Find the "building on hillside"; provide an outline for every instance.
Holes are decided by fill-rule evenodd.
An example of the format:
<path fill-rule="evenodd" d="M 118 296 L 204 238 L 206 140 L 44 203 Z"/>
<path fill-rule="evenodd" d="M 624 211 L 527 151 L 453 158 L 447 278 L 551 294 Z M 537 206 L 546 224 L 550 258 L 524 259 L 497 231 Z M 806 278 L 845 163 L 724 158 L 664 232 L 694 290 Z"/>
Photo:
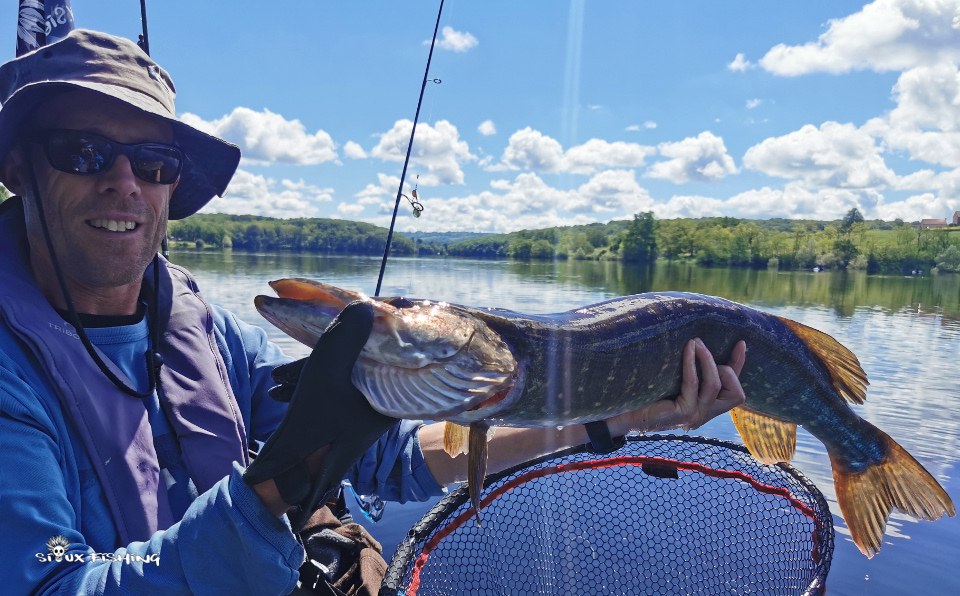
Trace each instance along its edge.
<path fill-rule="evenodd" d="M 953 215 L 952 220 L 952 225 L 960 225 L 960 211 L 956 211 Z"/>
<path fill-rule="evenodd" d="M 947 228 L 947 222 L 945 218 L 940 219 L 922 219 L 920 224 L 921 229 L 926 229 Z"/>

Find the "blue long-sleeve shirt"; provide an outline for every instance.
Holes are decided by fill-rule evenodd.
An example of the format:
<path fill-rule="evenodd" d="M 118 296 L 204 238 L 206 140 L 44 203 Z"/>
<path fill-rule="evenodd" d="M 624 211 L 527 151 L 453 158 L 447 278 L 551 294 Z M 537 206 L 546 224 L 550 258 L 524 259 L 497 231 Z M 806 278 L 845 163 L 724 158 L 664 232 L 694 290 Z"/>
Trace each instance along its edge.
<path fill-rule="evenodd" d="M 79 437 L 61 411 L 59 401 L 35 359 L 6 328 L 0 325 L 0 580 L 3 594 L 217 593 L 284 594 L 293 589 L 304 553 L 285 523 L 271 515 L 241 477 L 241 467 L 205 493 L 198 495 L 186 472 L 156 398 L 145 400 L 166 487 L 177 523 L 144 541 L 121 546 L 101 486 Z M 286 406 L 268 397 L 273 367 L 289 361 L 261 329 L 242 323 L 233 314 L 214 306 L 216 337 L 250 440 L 266 440 L 282 419 Z M 406 420 L 390 429 L 346 475 L 360 494 L 378 494 L 386 500 L 420 500 L 443 493 L 427 469 L 416 436 L 420 423 Z M 143 354 L 148 345 L 147 321 L 135 325 L 87 330 L 89 336 L 141 389 L 147 386 Z M 46 561 L 48 540 L 60 535 L 70 544 L 64 561 Z M 113 554 L 113 560 L 92 554 Z"/>

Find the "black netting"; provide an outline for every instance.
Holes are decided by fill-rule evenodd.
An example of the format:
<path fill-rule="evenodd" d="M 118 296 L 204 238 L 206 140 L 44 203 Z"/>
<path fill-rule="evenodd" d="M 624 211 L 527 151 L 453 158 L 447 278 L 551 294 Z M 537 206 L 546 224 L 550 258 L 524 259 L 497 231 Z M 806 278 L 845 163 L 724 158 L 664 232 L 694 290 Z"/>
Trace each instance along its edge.
<path fill-rule="evenodd" d="M 597 455 L 583 448 L 568 450 L 487 479 L 481 516 L 483 527 L 478 527 L 464 485 L 443 499 L 408 534 L 393 557 L 380 592 L 381 596 L 560 594 L 750 594 L 779 595 L 822 594 L 833 551 L 833 519 L 821 492 L 789 465 L 763 466 L 738 445 L 699 437 L 656 435 L 631 438 L 613 454 Z"/>

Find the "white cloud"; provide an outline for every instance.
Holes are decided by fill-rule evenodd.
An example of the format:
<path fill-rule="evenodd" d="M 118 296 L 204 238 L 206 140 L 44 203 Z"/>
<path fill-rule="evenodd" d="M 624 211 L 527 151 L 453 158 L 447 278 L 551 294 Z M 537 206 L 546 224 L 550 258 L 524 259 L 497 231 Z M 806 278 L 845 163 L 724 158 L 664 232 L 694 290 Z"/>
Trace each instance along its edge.
<path fill-rule="evenodd" d="M 464 174 L 460 167 L 461 163 L 477 159 L 469 150 L 469 145 L 460 139 L 457 127 L 445 120 L 440 120 L 432 127 L 428 124 L 418 122 L 410 161 L 426 167 L 429 173 L 420 176 L 419 183 L 428 186 L 444 184 L 464 184 Z M 381 135 L 379 144 L 371 150 L 370 155 L 385 161 L 403 161 L 407 150 L 412 125 L 412 121 L 404 119 L 397 121 L 391 130 Z"/>
<path fill-rule="evenodd" d="M 857 190 L 834 188 L 826 188 L 810 191 L 799 182 L 790 182 L 782 189 L 772 189 L 768 187 L 746 191 L 730 198 L 724 202 L 724 212 L 742 217 L 753 218 L 785 217 L 797 219 L 816 219 L 827 220 L 841 217 L 852 208 L 856 207 L 868 217 L 875 212 L 875 207 L 882 202 L 883 198 L 876 190 L 870 189 Z"/>
<path fill-rule="evenodd" d="M 830 20 L 828 29 L 816 41 L 798 46 L 776 45 L 760 61 L 760 65 L 770 72 L 784 76 L 796 76 L 814 72 L 827 72 L 836 74 L 857 70 L 871 69 L 878 72 L 904 70 L 918 66 L 960 61 L 960 44 L 957 39 L 960 26 L 960 3 L 956 0 L 876 0 L 863 7 L 861 11 L 839 19 Z"/>
<path fill-rule="evenodd" d="M 569 211 L 618 212 L 630 214 L 651 209 L 654 203 L 648 191 L 640 186 L 636 181 L 634 170 L 607 170 L 597 174 L 577 189 L 576 198 L 571 197 L 565 207 Z"/>
<path fill-rule="evenodd" d="M 639 125 L 631 125 L 625 128 L 626 131 L 631 131 L 635 132 L 641 130 L 641 128 L 648 129 L 657 129 L 657 122 L 648 120 L 643 123 L 642 127 Z"/>
<path fill-rule="evenodd" d="M 617 142 L 610 142 L 599 139 L 592 139 L 581 145 L 573 147 L 565 152 L 558 141 L 529 127 L 513 133 L 498 165 L 487 168 L 494 171 L 509 169 L 526 169 L 538 172 L 557 173 L 591 174 L 600 169 L 607 167 L 637 167 L 643 165 L 645 158 L 655 152 L 654 148 L 633 143 Z"/>
<path fill-rule="evenodd" d="M 496 128 L 492 120 L 488 119 L 482 123 L 478 126 L 478 130 L 482 135 L 487 136 L 496 135 Z"/>
<path fill-rule="evenodd" d="M 474 47 L 479 43 L 476 37 L 468 32 L 458 32 L 449 26 L 445 26 L 441 31 L 442 38 L 435 44 L 439 48 L 456 52 L 465 52 Z M 430 45 L 430 40 L 424 40 L 423 45 Z"/>
<path fill-rule="evenodd" d="M 254 174 L 238 168 L 223 197 L 216 197 L 201 210 L 208 213 L 251 214 L 272 217 L 283 218 L 316 216 L 318 212 L 317 203 L 332 201 L 333 189 L 321 188 L 307 184 L 302 180 L 295 182 L 285 179 L 279 184 L 285 189 L 279 190 L 275 179 Z"/>
<path fill-rule="evenodd" d="M 911 158 L 950 167 L 960 167 L 960 72 L 955 64 L 941 64 L 936 66 L 915 68 L 901 74 L 893 90 L 894 98 L 897 102 L 897 107 L 884 117 L 870 120 L 864 126 L 872 135 L 883 138 L 886 148 L 907 150 Z"/>
<path fill-rule="evenodd" d="M 690 137 L 678 142 L 660 144 L 657 148 L 662 155 L 673 159 L 652 164 L 645 174 L 646 177 L 669 180 L 679 185 L 692 180 L 701 181 L 715 181 L 738 172 L 733 160 L 727 153 L 722 138 L 714 135 L 707 130 L 696 137 Z"/>
<path fill-rule="evenodd" d="M 924 218 L 950 218 L 954 212 L 960 208 L 960 199 L 948 199 L 942 196 L 936 196 L 932 193 L 924 193 L 919 195 L 914 195 L 903 201 L 893 202 L 879 205 L 877 209 L 877 217 L 890 221 L 899 217 L 905 221 L 917 221 Z"/>
<path fill-rule="evenodd" d="M 343 148 L 346 156 L 352 159 L 363 159 L 367 158 L 367 154 L 359 144 L 352 141 L 348 141 Z"/>
<path fill-rule="evenodd" d="M 741 53 L 738 53 L 733 61 L 727 65 L 728 69 L 735 72 L 742 72 L 756 67 L 756 65 L 745 59 L 745 54 Z"/>
<path fill-rule="evenodd" d="M 570 148 L 565 155 L 563 170 L 569 173 L 590 174 L 603 167 L 638 167 L 643 165 L 646 157 L 655 153 L 654 148 L 633 143 L 619 142 L 610 142 L 594 138 L 581 145 Z"/>
<path fill-rule="evenodd" d="M 561 172 L 563 159 L 563 149 L 560 143 L 554 139 L 528 127 L 513 133 L 501 158 L 503 166 L 499 169 L 527 169 L 543 172 Z"/>
<path fill-rule="evenodd" d="M 322 130 L 310 135 L 299 120 L 287 120 L 282 116 L 269 111 L 257 112 L 245 107 L 236 107 L 232 113 L 217 120 L 205 121 L 198 116 L 190 113 L 181 114 L 180 120 L 191 126 L 240 146 L 245 164 L 267 164 L 276 163 L 302 165 L 313 165 L 337 159 L 336 146 L 330 135 Z"/>
<path fill-rule="evenodd" d="M 337 207 L 338 212 L 345 215 L 354 217 L 358 215 L 365 210 L 365 206 L 361 204 L 349 204 L 342 202 Z"/>
<path fill-rule="evenodd" d="M 812 125 L 805 125 L 799 130 L 780 137 L 771 137 L 748 149 L 744 157 L 744 167 L 773 176 L 790 179 L 802 179 L 810 186 L 822 186 L 840 188 L 861 188 L 889 186 L 895 182 L 896 176 L 886 165 L 880 154 L 881 149 L 869 133 L 850 124 L 826 122 L 819 129 Z"/>
<path fill-rule="evenodd" d="M 746 108 L 749 109 L 753 109 L 757 107 L 763 103 L 763 99 L 749 99 L 746 103 Z"/>

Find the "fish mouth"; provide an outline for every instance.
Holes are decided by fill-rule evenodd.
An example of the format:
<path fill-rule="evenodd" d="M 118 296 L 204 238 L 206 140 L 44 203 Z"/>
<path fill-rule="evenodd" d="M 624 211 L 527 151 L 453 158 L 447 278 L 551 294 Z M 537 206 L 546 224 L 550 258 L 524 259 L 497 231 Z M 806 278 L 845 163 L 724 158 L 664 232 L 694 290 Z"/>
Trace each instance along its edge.
<path fill-rule="evenodd" d="M 279 297 L 257 296 L 254 303 L 262 316 L 292 337 L 312 348 L 331 322 L 346 305 L 355 300 L 370 302 L 374 308 L 375 316 L 373 328 L 352 372 L 352 380 L 374 409 L 385 415 L 402 419 L 459 420 L 470 421 L 481 418 L 489 412 L 500 411 L 520 395 L 514 390 L 523 376 L 511 350 L 501 338 L 478 319 L 446 304 L 423 300 L 406 301 L 403 309 L 357 292 L 352 292 L 310 280 L 288 279 L 269 283 Z"/>

